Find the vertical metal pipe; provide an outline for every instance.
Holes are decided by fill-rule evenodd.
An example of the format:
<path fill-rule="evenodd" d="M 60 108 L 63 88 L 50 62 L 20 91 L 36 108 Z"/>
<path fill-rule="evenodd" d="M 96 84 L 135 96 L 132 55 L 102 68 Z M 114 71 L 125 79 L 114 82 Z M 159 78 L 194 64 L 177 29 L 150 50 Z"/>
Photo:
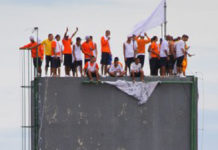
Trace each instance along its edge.
<path fill-rule="evenodd" d="M 168 35 L 167 34 L 167 5 L 166 0 L 165 0 L 164 5 L 164 36 Z"/>
<path fill-rule="evenodd" d="M 24 122 L 23 126 L 26 126 L 26 91 L 24 87 L 24 98 L 23 96 L 24 103 L 23 107 L 24 105 L 23 111 L 24 109 Z M 26 85 L 26 53 L 25 55 L 26 51 L 24 51 L 24 86 Z M 23 150 L 26 150 L 26 131 L 24 127 L 24 146 Z"/>

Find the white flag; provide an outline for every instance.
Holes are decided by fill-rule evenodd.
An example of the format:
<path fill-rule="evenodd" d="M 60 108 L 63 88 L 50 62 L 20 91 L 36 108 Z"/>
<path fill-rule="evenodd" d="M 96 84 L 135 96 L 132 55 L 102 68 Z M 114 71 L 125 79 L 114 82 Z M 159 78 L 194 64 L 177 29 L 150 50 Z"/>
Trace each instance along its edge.
<path fill-rule="evenodd" d="M 145 104 L 148 100 L 151 95 L 157 86 L 160 82 L 159 81 L 155 82 L 147 82 L 149 83 L 137 82 L 135 83 L 128 81 L 119 80 L 115 82 L 107 81 L 105 81 L 105 83 L 116 86 L 118 89 L 124 92 L 129 95 L 135 97 L 138 101 L 139 99 L 139 104 Z"/>
<path fill-rule="evenodd" d="M 150 17 L 145 20 L 142 21 L 136 25 L 135 25 L 134 29 L 132 33 L 133 34 L 138 36 L 138 35 L 147 31 L 158 26 L 159 26 L 164 23 L 164 5 L 166 1 L 167 0 L 162 0 L 161 2 L 155 10 L 151 15 Z"/>

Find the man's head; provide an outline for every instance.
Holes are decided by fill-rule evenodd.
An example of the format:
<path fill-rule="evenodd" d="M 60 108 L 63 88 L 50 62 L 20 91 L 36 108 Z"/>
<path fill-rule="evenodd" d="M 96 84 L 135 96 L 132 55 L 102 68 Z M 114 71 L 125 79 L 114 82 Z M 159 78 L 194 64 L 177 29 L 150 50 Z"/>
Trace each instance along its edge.
<path fill-rule="evenodd" d="M 151 40 L 153 42 L 157 42 L 158 41 L 158 37 L 157 36 L 153 36 Z"/>
<path fill-rule="evenodd" d="M 171 36 L 170 35 L 166 35 L 165 39 L 168 41 L 170 40 Z"/>
<path fill-rule="evenodd" d="M 31 43 L 34 43 L 35 41 L 33 36 L 30 36 L 29 39 Z"/>
<path fill-rule="evenodd" d="M 140 36 L 141 39 L 144 39 L 145 37 L 144 33 L 141 33 Z"/>
<path fill-rule="evenodd" d="M 181 40 L 181 37 L 177 37 L 176 40 L 177 41 Z"/>
<path fill-rule="evenodd" d="M 136 35 L 134 33 L 132 36 L 133 40 L 135 40 L 136 39 Z"/>
<path fill-rule="evenodd" d="M 140 59 L 139 58 L 135 58 L 135 63 L 138 64 L 140 63 Z"/>
<path fill-rule="evenodd" d="M 173 41 L 174 40 L 173 36 L 170 36 L 169 39 L 169 41 Z"/>
<path fill-rule="evenodd" d="M 90 36 L 90 41 L 94 40 L 93 39 L 93 36 Z"/>
<path fill-rule="evenodd" d="M 81 39 L 82 38 L 78 37 L 76 39 L 76 44 L 79 45 L 81 44 Z"/>
<path fill-rule="evenodd" d="M 160 38 L 159 43 L 162 44 L 163 40 L 164 39 Z"/>
<path fill-rule="evenodd" d="M 53 40 L 53 34 L 50 33 L 48 36 L 48 40 L 51 41 Z"/>
<path fill-rule="evenodd" d="M 61 38 L 59 34 L 58 33 L 55 37 L 56 40 L 59 41 L 60 41 L 60 37 Z"/>
<path fill-rule="evenodd" d="M 130 42 L 131 42 L 132 38 L 132 35 L 128 35 L 127 37 L 127 41 Z"/>
<path fill-rule="evenodd" d="M 68 40 L 69 38 L 69 36 L 67 35 L 63 37 L 65 38 L 63 39 Z"/>
<path fill-rule="evenodd" d="M 85 38 L 86 42 L 89 42 L 90 40 L 90 36 L 86 36 Z"/>
<path fill-rule="evenodd" d="M 105 35 L 107 37 L 109 37 L 111 33 L 110 34 L 110 30 L 106 30 Z"/>
<path fill-rule="evenodd" d="M 189 36 L 184 34 L 182 37 L 182 40 L 186 42 L 188 41 L 189 37 Z"/>
<path fill-rule="evenodd" d="M 96 60 L 97 59 L 93 56 L 91 56 L 90 61 L 92 63 L 94 63 Z"/>
<path fill-rule="evenodd" d="M 114 61 L 114 65 L 117 66 L 118 66 L 119 62 L 119 58 L 117 57 L 115 57 Z"/>

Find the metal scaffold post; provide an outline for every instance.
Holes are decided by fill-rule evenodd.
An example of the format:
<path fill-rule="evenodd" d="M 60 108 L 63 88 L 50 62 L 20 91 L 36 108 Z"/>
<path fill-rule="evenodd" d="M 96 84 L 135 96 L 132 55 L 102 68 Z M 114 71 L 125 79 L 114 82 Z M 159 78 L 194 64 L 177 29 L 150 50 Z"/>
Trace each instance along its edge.
<path fill-rule="evenodd" d="M 21 97 L 21 103 L 22 116 L 21 120 L 22 136 L 22 150 L 31 150 L 33 149 L 38 150 L 38 65 L 39 67 L 38 60 L 38 47 L 37 50 L 37 62 L 36 67 L 33 68 L 32 66 L 31 49 L 25 50 L 22 51 L 21 56 L 21 66 L 22 70 L 21 87 Z M 35 31 L 37 39 L 37 44 L 38 42 L 38 27 L 34 27 L 33 34 Z M 34 120 L 33 120 L 32 119 L 31 115 L 32 117 L 31 113 L 34 113 Z M 34 135 L 33 142 L 32 140 L 32 132 Z M 32 106 L 34 106 L 34 110 L 32 112 Z M 34 101 L 31 101 L 32 98 L 34 98 Z M 33 122 L 31 121 L 35 121 L 34 122 L 34 124 L 32 124 Z M 34 93 L 33 95 L 30 93 Z M 35 144 L 34 146 L 31 144 Z M 31 72 L 35 71 L 34 72 L 34 73 Z"/>

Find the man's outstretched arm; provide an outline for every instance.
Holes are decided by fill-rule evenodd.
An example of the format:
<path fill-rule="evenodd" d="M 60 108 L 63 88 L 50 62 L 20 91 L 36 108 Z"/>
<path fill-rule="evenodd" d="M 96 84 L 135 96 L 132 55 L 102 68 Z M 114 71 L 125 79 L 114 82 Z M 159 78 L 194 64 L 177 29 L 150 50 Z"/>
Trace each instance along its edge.
<path fill-rule="evenodd" d="M 70 39 L 71 39 L 75 36 L 78 31 L 78 27 L 77 26 L 76 30 L 72 35 Z"/>

